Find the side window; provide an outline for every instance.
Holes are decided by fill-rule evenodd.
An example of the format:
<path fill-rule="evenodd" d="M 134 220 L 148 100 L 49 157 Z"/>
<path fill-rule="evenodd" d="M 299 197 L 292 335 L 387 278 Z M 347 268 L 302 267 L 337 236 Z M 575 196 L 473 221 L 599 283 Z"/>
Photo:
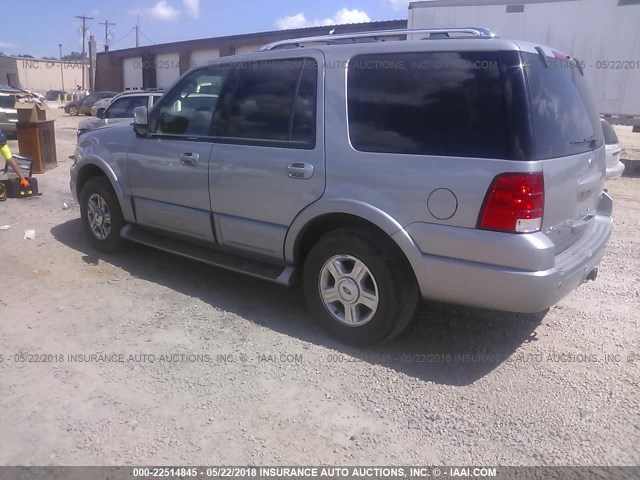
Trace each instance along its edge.
<path fill-rule="evenodd" d="M 134 97 L 127 97 L 118 99 L 109 107 L 105 113 L 105 118 L 133 118 L 134 114 L 134 109 L 139 106 L 147 106 L 147 96 L 136 96 Z"/>
<path fill-rule="evenodd" d="M 318 68 L 316 60 L 306 59 L 305 66 L 299 84 L 293 115 L 293 120 L 291 136 L 291 140 L 307 143 L 315 145 L 316 112 L 317 96 L 317 72 Z"/>
<path fill-rule="evenodd" d="M 159 106 L 157 122 L 155 130 L 158 134 L 195 136 L 209 136 L 211 123 L 218 99 L 225 81 L 231 70 L 230 66 L 221 65 L 198 69 L 187 76 L 173 89 L 164 97 L 162 102 Z"/>
<path fill-rule="evenodd" d="M 240 73 L 234 97 L 225 111 L 225 121 L 218 129 L 218 135 L 224 137 L 268 141 L 298 141 L 312 143 L 315 139 L 315 127 L 316 87 L 317 65 L 313 59 L 298 59 L 275 60 L 248 62 L 239 66 Z"/>
<path fill-rule="evenodd" d="M 350 140 L 354 148 L 361 151 L 406 154 L 498 158 L 510 158 L 509 154 L 504 95 L 496 52 L 430 52 L 387 55 L 365 55 L 354 57 L 349 64 L 348 79 L 348 114 Z"/>

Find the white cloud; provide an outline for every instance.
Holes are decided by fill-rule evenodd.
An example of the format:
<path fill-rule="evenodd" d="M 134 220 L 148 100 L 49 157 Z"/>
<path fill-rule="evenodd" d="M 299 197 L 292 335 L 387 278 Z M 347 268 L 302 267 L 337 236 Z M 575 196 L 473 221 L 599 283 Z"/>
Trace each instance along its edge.
<path fill-rule="evenodd" d="M 187 14 L 189 16 L 194 19 L 198 19 L 199 17 L 199 0 L 183 0 L 184 7 Z"/>
<path fill-rule="evenodd" d="M 165 0 L 159 0 L 154 6 L 150 8 L 131 10 L 129 13 L 133 15 L 141 14 L 139 15 L 163 22 L 168 22 L 176 20 L 180 16 L 180 11 L 175 8 Z"/>
<path fill-rule="evenodd" d="M 314 26 L 331 25 L 337 24 L 356 23 L 370 22 L 372 20 L 367 13 L 360 10 L 343 8 L 331 18 L 308 20 L 302 12 L 295 15 L 277 19 L 275 23 L 277 28 L 281 30 L 288 29 L 302 28 Z"/>
<path fill-rule="evenodd" d="M 386 4 L 388 4 L 393 8 L 397 10 L 402 10 L 407 9 L 410 2 L 415 0 L 384 0 Z"/>
<path fill-rule="evenodd" d="M 337 24 L 357 23 L 370 22 L 371 19 L 367 13 L 363 11 L 355 9 L 350 10 L 343 7 L 334 17 L 336 25 Z"/>

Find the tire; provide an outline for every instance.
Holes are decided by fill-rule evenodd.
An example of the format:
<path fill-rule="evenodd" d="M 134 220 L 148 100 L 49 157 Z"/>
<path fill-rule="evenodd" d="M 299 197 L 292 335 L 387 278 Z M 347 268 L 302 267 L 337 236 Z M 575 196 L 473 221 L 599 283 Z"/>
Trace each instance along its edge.
<path fill-rule="evenodd" d="M 80 112 L 79 113 L 79 108 L 76 106 L 70 106 L 68 110 L 68 113 L 72 116 L 78 116 Z"/>
<path fill-rule="evenodd" d="M 98 250 L 105 253 L 114 253 L 121 249 L 124 241 L 119 234 L 125 223 L 117 197 L 109 181 L 104 177 L 91 177 L 82 188 L 80 199 L 81 218 L 85 234 L 93 247 Z"/>
<path fill-rule="evenodd" d="M 303 285 L 307 302 L 312 313 L 333 337 L 346 344 L 361 346 L 388 341 L 404 330 L 413 318 L 419 299 L 417 282 L 408 262 L 397 246 L 385 235 L 366 228 L 354 227 L 336 230 L 321 238 L 314 246 L 307 257 L 304 265 Z M 321 291 L 325 292 L 324 298 Z"/>
<path fill-rule="evenodd" d="M 6 201 L 7 197 L 7 190 L 5 184 L 2 182 L 0 182 L 0 202 L 2 202 Z"/>

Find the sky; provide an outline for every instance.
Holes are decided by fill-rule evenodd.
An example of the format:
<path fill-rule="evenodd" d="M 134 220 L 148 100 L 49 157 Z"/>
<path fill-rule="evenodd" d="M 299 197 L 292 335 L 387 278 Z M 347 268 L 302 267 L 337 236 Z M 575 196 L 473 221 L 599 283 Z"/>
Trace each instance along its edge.
<path fill-rule="evenodd" d="M 29 54 L 37 58 L 59 56 L 61 43 L 63 55 L 82 49 L 81 20 L 74 17 L 84 15 L 94 18 L 87 21 L 87 27 L 98 43 L 98 51 L 103 51 L 105 26 L 99 24 L 107 21 L 116 25 L 109 27 L 112 37 L 111 50 L 135 47 L 134 25 L 140 15 L 140 45 L 146 45 L 210 37 L 310 26 L 398 19 L 406 19 L 408 0 L 147 0 L 22 0 L 16 8 L 11 7 L 10 21 L 3 21 L 0 31 L 0 52 L 9 55 Z"/>

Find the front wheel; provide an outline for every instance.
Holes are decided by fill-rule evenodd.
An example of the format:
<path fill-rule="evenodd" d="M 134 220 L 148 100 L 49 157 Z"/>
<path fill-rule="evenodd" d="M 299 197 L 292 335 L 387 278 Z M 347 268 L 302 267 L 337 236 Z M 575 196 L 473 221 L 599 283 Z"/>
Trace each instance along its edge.
<path fill-rule="evenodd" d="M 91 177 L 86 183 L 82 189 L 80 197 L 80 204 L 82 224 L 88 239 L 94 248 L 105 253 L 112 253 L 117 251 L 121 248 L 123 240 L 119 234 L 124 225 L 123 215 L 116 195 L 109 181 L 103 177 Z"/>
<path fill-rule="evenodd" d="M 69 114 L 72 116 L 78 116 L 79 114 L 79 108 L 76 106 L 70 106 L 68 110 Z"/>
<path fill-rule="evenodd" d="M 320 239 L 312 249 L 305 262 L 303 280 L 306 299 L 313 314 L 328 330 L 330 334 L 342 342 L 353 345 L 367 345 L 389 340 L 401 332 L 410 322 L 414 314 L 419 298 L 417 283 L 408 263 L 397 246 L 381 233 L 358 227 L 337 230 Z"/>

